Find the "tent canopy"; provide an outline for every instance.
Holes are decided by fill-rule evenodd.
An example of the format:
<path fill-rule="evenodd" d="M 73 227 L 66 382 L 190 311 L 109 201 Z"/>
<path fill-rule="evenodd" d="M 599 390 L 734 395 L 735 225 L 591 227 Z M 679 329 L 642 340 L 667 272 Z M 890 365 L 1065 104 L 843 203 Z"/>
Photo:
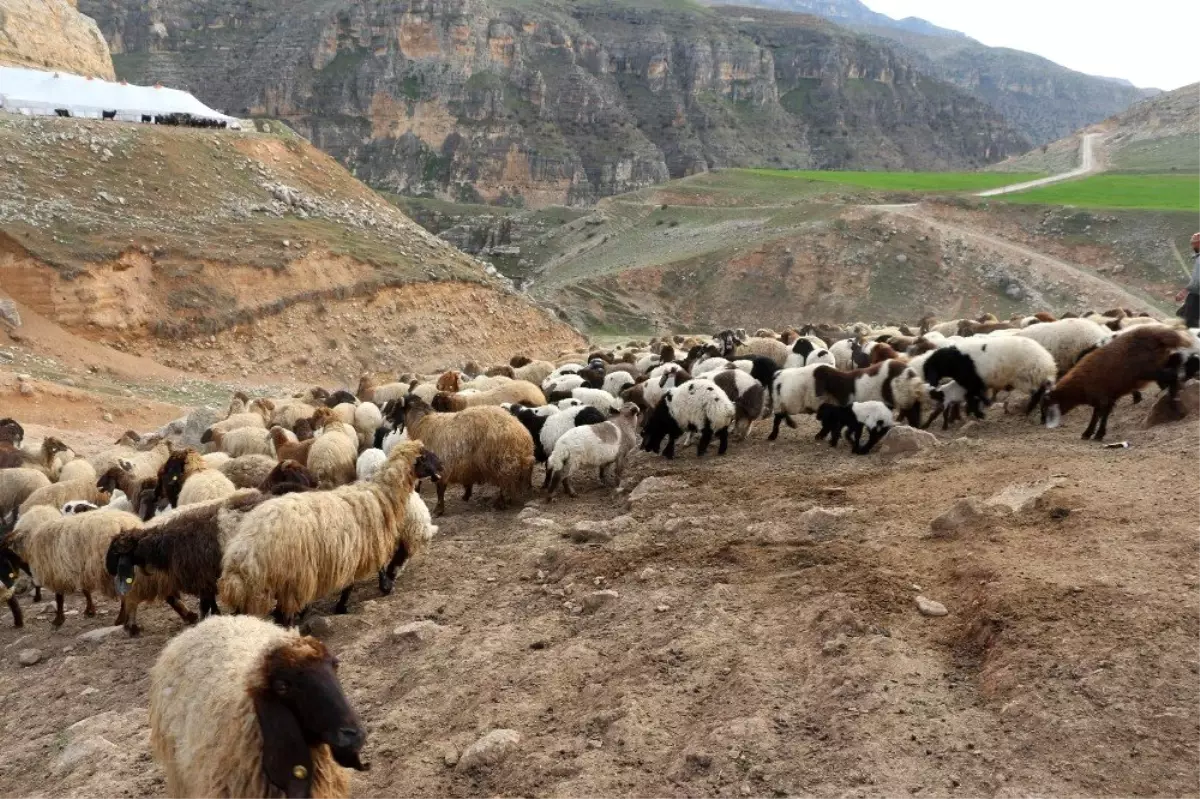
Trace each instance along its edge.
<path fill-rule="evenodd" d="M 48 72 L 16 67 L 0 67 L 0 108 L 10 112 L 31 115 L 52 115 L 59 109 L 67 109 L 73 117 L 100 118 L 103 112 L 117 112 L 117 118 L 128 121 L 139 121 L 143 115 L 165 115 L 175 113 L 185 113 L 198 118 L 231 123 L 238 120 L 211 109 L 188 92 L 156 86 L 139 86 L 86 77 L 64 72 Z"/>

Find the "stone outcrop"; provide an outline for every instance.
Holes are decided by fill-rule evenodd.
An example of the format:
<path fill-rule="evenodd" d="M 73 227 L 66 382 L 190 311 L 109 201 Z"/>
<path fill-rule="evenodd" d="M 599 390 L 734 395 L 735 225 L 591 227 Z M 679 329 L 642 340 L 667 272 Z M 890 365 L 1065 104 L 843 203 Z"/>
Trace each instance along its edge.
<path fill-rule="evenodd" d="M 93 19 L 80 13 L 76 7 L 76 0 L 5 0 L 0 6 L 0 66 L 16 66 L 47 70 L 61 70 L 84 75 L 109 79 L 114 79 L 113 63 L 103 36 Z"/>

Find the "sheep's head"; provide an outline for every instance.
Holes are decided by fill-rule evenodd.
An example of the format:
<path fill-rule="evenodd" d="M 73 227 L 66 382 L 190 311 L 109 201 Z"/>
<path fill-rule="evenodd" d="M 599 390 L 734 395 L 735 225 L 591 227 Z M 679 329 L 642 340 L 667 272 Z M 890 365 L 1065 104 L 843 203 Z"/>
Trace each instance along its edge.
<path fill-rule="evenodd" d="M 114 538 L 107 549 L 105 559 L 105 566 L 107 573 L 114 578 L 114 587 L 118 596 L 124 596 L 134 585 L 136 578 L 134 555 L 137 543 L 141 535 L 141 531 L 134 530 L 123 532 Z"/>
<path fill-rule="evenodd" d="M 509 365 L 514 369 L 523 367 L 533 362 L 529 357 L 524 355 L 517 355 L 510 358 Z"/>
<path fill-rule="evenodd" d="M 276 493 L 275 488 L 288 485 L 290 491 L 314 490 L 317 486 L 317 480 L 310 470 L 295 460 L 284 460 L 277 464 L 259 486 L 259 490 L 264 493 Z"/>
<path fill-rule="evenodd" d="M 454 395 L 444 392 L 438 392 L 433 398 L 430 406 L 434 411 L 443 412 L 453 412 L 457 409 Z"/>
<path fill-rule="evenodd" d="M 439 392 L 456 393 L 461 390 L 461 385 L 458 373 L 451 370 L 440 375 L 436 383 L 436 386 Z"/>
<path fill-rule="evenodd" d="M 0 419 L 0 443 L 7 443 L 17 447 L 22 443 L 24 436 L 24 431 L 22 426 L 17 422 L 10 418 Z"/>
<path fill-rule="evenodd" d="M 414 472 L 418 479 L 429 479 L 436 483 L 441 481 L 444 473 L 444 468 L 442 463 L 435 453 L 423 447 L 413 464 Z"/>
<path fill-rule="evenodd" d="M 483 372 L 483 371 L 477 362 L 471 360 L 465 364 L 462 371 L 470 378 L 477 376 Z"/>
<path fill-rule="evenodd" d="M 190 470 L 195 468 L 195 461 L 201 457 L 192 449 L 174 450 L 159 471 L 157 487 L 158 491 L 156 497 L 165 497 L 174 506 L 178 506 L 178 500 L 181 490 Z"/>
<path fill-rule="evenodd" d="M 258 684 L 252 691 L 262 742 L 262 766 L 268 781 L 287 796 L 310 796 L 313 776 L 312 747 L 327 745 L 335 761 L 343 767 L 364 771 L 370 767 L 361 761 L 361 751 L 367 732 L 346 698 L 337 676 L 338 662 L 321 642 L 310 636 L 289 641 L 270 652 L 264 660 Z"/>
<path fill-rule="evenodd" d="M 297 420 L 293 426 L 293 432 L 296 436 L 298 441 L 304 441 L 312 438 L 314 433 L 311 420 L 302 418 Z M 275 445 L 278 446 L 278 441 Z"/>
<path fill-rule="evenodd" d="M 363 373 L 360 378 L 357 389 L 355 393 L 366 398 L 370 398 L 371 394 L 376 386 L 376 382 L 369 373 Z"/>
<path fill-rule="evenodd" d="M 339 420 L 333 410 L 327 407 L 322 406 L 317 408 L 310 419 L 310 423 L 314 431 L 322 429 L 329 423 Z"/>
<path fill-rule="evenodd" d="M 69 448 L 65 443 L 58 439 L 53 437 L 46 437 L 43 442 L 42 450 L 47 459 L 50 459 L 59 453 L 70 451 Z"/>
<path fill-rule="evenodd" d="M 357 405 L 358 401 L 356 396 L 345 390 L 337 390 L 325 400 L 325 405 L 330 408 L 335 407 L 340 404 L 348 404 Z"/>
<path fill-rule="evenodd" d="M 127 478 L 132 468 L 128 461 L 119 461 L 117 465 L 111 467 L 99 476 L 96 486 L 98 490 L 110 494 L 119 489 L 121 485 Z M 130 497 L 131 501 L 136 498 Z"/>
<path fill-rule="evenodd" d="M 488 369 L 485 374 L 489 377 L 499 376 L 503 376 L 511 378 L 515 378 L 515 373 L 513 367 L 506 365 L 499 366 L 495 366 Z"/>
<path fill-rule="evenodd" d="M 270 419 L 276 407 L 274 402 L 265 398 L 254 399 L 249 405 L 247 409 L 253 412 L 257 412 L 265 421 Z"/>

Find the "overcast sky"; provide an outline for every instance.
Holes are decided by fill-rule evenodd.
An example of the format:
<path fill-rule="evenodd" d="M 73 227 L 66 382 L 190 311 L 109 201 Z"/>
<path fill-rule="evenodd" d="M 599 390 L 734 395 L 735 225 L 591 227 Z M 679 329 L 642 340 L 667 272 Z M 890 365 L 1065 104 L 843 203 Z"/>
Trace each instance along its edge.
<path fill-rule="evenodd" d="M 1072 69 L 1090 74 L 1128 79 L 1139 86 L 1169 90 L 1200 80 L 1200 4 L 1197 0 L 1137 0 L 1133 2 L 1096 2 L 1092 0 L 1010 0 L 1000 3 L 973 0 L 863 0 L 871 9 L 895 18 L 915 16 L 964 33 L 988 45 L 1008 47 L 1035 53 Z"/>

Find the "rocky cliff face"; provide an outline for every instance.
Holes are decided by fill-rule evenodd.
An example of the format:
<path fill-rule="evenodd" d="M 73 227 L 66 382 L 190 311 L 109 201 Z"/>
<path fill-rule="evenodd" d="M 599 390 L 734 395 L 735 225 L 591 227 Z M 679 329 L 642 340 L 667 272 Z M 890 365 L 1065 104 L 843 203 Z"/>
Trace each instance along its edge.
<path fill-rule="evenodd" d="M 286 4 L 255 0 L 82 0 L 84 9 L 97 16 L 123 78 L 177 84 L 231 113 L 281 117 L 374 186 L 407 194 L 499 203 L 576 204 L 720 166 L 943 168 L 981 166 L 1028 147 L 998 114 L 967 94 L 922 74 L 888 48 L 810 17 L 706 9 L 679 3 L 614 0 L 548 0 L 534 4 L 495 0 L 410 0 L 384 4 L 360 0 L 301 0 Z"/>
<path fill-rule="evenodd" d="M 113 64 L 105 41 L 94 21 L 77 10 L 75 0 L 5 0 L 0 6 L 0 65 L 28 67 L 37 69 L 62 70 L 85 75 L 110 79 L 114 77 Z"/>

